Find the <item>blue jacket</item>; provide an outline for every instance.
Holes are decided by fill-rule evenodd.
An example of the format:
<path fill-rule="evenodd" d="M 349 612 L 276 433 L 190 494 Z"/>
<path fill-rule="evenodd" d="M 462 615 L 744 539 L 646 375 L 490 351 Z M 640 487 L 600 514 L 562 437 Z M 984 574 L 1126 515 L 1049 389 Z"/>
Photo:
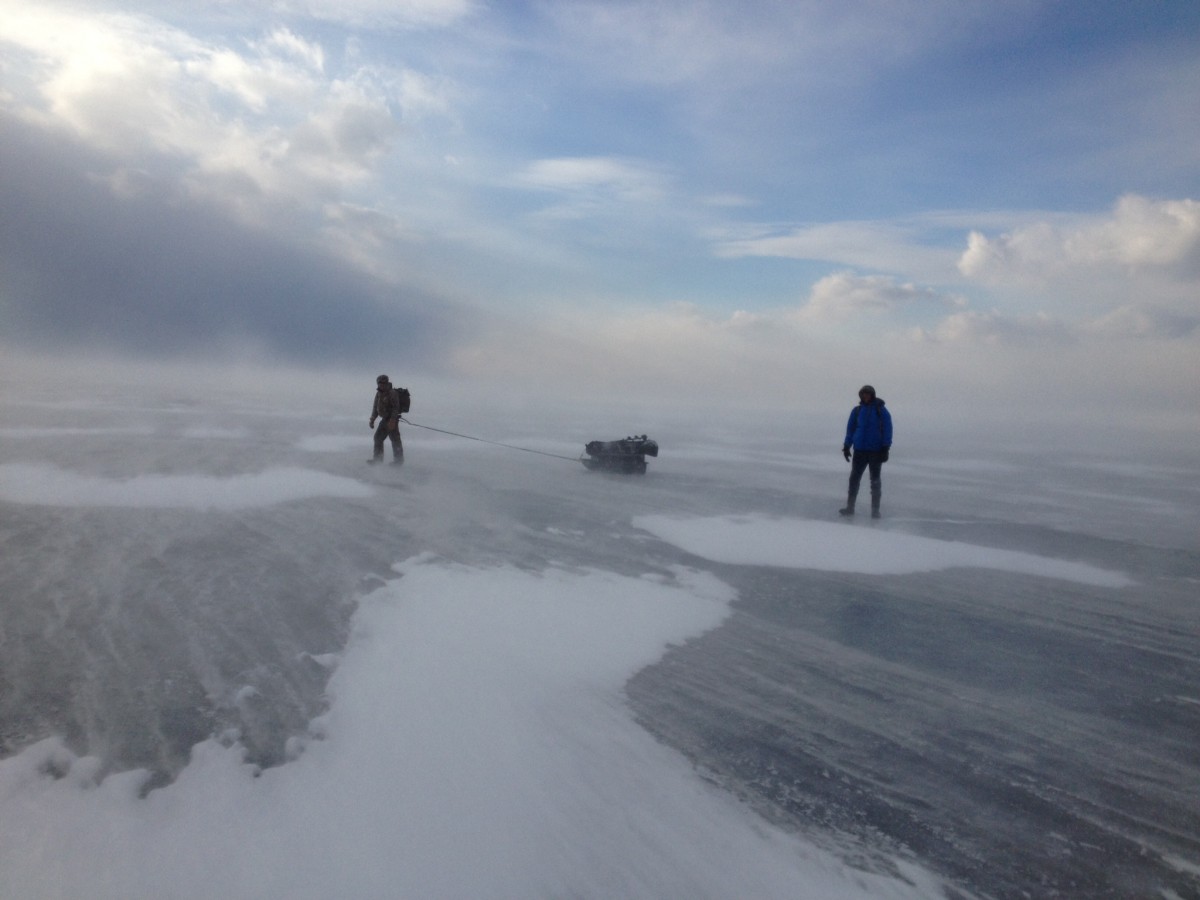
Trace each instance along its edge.
<path fill-rule="evenodd" d="M 851 411 L 847 425 L 844 444 L 852 446 L 855 451 L 867 452 L 890 448 L 893 434 L 891 416 L 882 399 L 876 398 L 869 404 L 860 404 Z"/>

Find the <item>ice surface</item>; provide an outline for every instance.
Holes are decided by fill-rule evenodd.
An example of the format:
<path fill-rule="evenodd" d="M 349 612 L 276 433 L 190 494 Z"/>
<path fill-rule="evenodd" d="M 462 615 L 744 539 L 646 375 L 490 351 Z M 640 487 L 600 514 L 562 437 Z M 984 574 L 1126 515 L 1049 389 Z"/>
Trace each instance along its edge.
<path fill-rule="evenodd" d="M 75 759 L 53 740 L 0 763 L 0 808 L 7 814 L 0 849 L 0 891 L 4 896 L 325 898 L 332 897 L 912 897 L 933 895 L 935 881 L 909 868 L 916 885 L 853 871 L 827 854 L 756 821 L 748 809 L 695 777 L 679 757 L 634 724 L 621 701 L 621 686 L 634 671 L 658 658 L 666 642 L 683 640 L 718 624 L 727 614 L 731 591 L 711 576 L 679 569 L 673 577 L 631 578 L 605 572 L 468 568 L 427 559 L 401 565 L 402 578 L 364 599 L 342 664 L 330 684 L 331 710 L 299 760 L 254 776 L 235 750 L 205 741 L 176 783 L 138 799 L 138 776 L 111 776 L 96 785 L 96 761 Z"/>
<path fill-rule="evenodd" d="M 957 447 L 929 439 L 935 454 L 905 443 L 885 469 L 885 520 L 838 522 L 845 486 L 838 411 L 827 424 L 747 427 L 670 413 L 626 422 L 592 408 L 509 410 L 435 404 L 423 390 L 421 423 L 572 457 L 596 435 L 651 432 L 664 450 L 643 478 L 589 474 L 582 466 L 403 426 L 407 465 L 368 467 L 367 391 L 281 413 L 276 394 L 95 389 L 105 403 L 64 405 L 7 394 L 0 407 L 0 897 L 683 897 L 1200 896 L 1200 715 L 1198 494 L 1189 457 L 1122 461 Z"/>

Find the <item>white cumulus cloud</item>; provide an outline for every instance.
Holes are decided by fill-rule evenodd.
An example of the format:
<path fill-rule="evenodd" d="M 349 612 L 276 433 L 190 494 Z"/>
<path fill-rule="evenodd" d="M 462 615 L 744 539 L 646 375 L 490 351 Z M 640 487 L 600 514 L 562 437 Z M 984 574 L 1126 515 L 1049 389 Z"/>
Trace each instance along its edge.
<path fill-rule="evenodd" d="M 199 38 L 150 16 L 61 10 L 52 5 L 38 6 L 18 1 L 0 22 L 0 41 L 23 76 L 20 88 L 5 97 L 6 105 L 24 119 L 66 132 L 109 156 L 114 167 L 168 176 L 192 193 L 253 215 L 254 204 L 324 202 L 375 175 L 380 160 L 396 141 L 407 101 L 423 113 L 438 105 L 437 84 L 376 67 L 349 65 L 344 71 L 330 72 L 323 44 L 286 28 L 267 29 L 261 36 L 228 41 Z"/>
<path fill-rule="evenodd" d="M 1200 272 L 1200 202 L 1191 199 L 1153 200 L 1133 194 L 1120 198 L 1110 215 L 1069 228 L 1043 221 L 992 237 L 973 230 L 957 266 L 968 277 L 995 283 L 1015 281 L 1062 279 L 1077 273 L 1156 270 L 1185 279 L 1194 279 Z"/>

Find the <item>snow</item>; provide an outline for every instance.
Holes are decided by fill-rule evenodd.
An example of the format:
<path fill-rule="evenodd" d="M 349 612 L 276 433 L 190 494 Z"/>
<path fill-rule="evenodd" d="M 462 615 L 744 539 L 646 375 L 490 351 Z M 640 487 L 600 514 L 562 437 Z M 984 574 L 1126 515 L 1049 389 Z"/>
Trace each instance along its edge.
<path fill-rule="evenodd" d="M 962 567 L 988 568 L 1117 588 L 1133 583 L 1126 575 L 1081 563 L 874 528 L 852 528 L 850 524 L 750 515 L 711 517 L 643 516 L 633 519 L 633 524 L 697 556 L 723 563 L 876 574 L 902 574 Z"/>
<path fill-rule="evenodd" d="M 628 577 L 607 572 L 464 567 L 424 555 L 398 566 L 399 577 L 371 594 L 360 607 L 343 661 L 328 686 L 333 702 L 296 761 L 260 773 L 242 763 L 239 749 L 206 740 L 176 782 L 139 799 L 143 777 L 134 771 L 97 780 L 98 761 L 75 758 L 52 738 L 0 764 L 0 895 L 7 897 L 170 898 L 631 897 L 935 897 L 936 880 L 907 866 L 911 882 L 859 872 L 755 818 L 746 807 L 699 779 L 683 759 L 635 725 L 620 698 L 625 679 L 676 643 L 714 627 L 725 617 L 733 592 L 711 575 L 680 568 L 670 576 Z"/>
<path fill-rule="evenodd" d="M 343 453 L 353 451 L 360 451 L 365 442 L 362 438 L 349 435 L 324 434 L 307 436 L 301 439 L 298 446 L 303 451 L 313 453 Z"/>
<path fill-rule="evenodd" d="M 1017 896 L 1085 876 L 1101 890 L 1121 884 L 1190 896 L 1200 864 L 1193 858 L 1196 768 L 1188 749 L 1195 726 L 1197 490 L 1178 463 L 1103 467 L 945 451 L 946 464 L 901 456 L 885 470 L 885 519 L 836 521 L 846 482 L 838 412 L 818 440 L 732 430 L 722 442 L 707 419 L 682 423 L 670 439 L 640 421 L 597 429 L 584 409 L 556 421 L 546 411 L 482 420 L 431 405 L 430 423 L 522 447 L 576 456 L 586 440 L 649 431 L 664 448 L 646 476 L 632 479 L 405 426 L 406 466 L 366 467 L 371 438 L 364 416 L 367 393 L 301 417 L 276 415 L 276 398 L 151 397 L 70 411 L 0 397 L 0 641 L 0 738 L 0 898 L 15 898 L 534 898 L 943 898 L 943 877 L 960 896 Z M 191 761 L 152 772 L 125 765 L 112 746 L 152 758 L 180 732 Z M 249 764 L 254 721 L 281 746 L 265 768 Z"/>
<path fill-rule="evenodd" d="M 286 467 L 227 477 L 208 477 L 200 475 L 138 475 L 121 479 L 92 476 L 44 465 L 0 464 L 0 500 L 20 504 L 62 507 L 120 507 L 145 508 L 240 509 L 278 504 L 312 497 L 364 497 L 371 493 L 369 488 L 353 480 L 317 471 Z"/>

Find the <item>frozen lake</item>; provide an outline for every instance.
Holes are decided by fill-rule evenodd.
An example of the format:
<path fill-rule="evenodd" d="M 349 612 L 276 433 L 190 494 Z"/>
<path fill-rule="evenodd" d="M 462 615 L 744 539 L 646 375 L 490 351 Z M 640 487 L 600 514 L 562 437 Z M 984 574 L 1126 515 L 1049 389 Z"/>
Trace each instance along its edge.
<path fill-rule="evenodd" d="M 99 403 L 52 402 L 11 389 L 2 400 L 0 460 L 0 897 L 248 897 L 1200 897 L 1200 498 L 1194 456 L 1127 459 L 944 446 L 898 427 L 897 452 L 884 471 L 884 520 L 837 521 L 848 470 L 837 451 L 842 410 L 812 427 L 724 426 L 680 416 L 620 423 L 587 410 L 503 417 L 462 406 L 413 405 L 412 421 L 573 458 L 587 440 L 648 431 L 663 449 L 645 477 L 592 474 L 577 463 L 405 427 L 407 465 L 369 467 L 368 392 L 341 405 L 286 411 L 250 397 L 171 393 L 135 404 L 119 391 Z"/>

